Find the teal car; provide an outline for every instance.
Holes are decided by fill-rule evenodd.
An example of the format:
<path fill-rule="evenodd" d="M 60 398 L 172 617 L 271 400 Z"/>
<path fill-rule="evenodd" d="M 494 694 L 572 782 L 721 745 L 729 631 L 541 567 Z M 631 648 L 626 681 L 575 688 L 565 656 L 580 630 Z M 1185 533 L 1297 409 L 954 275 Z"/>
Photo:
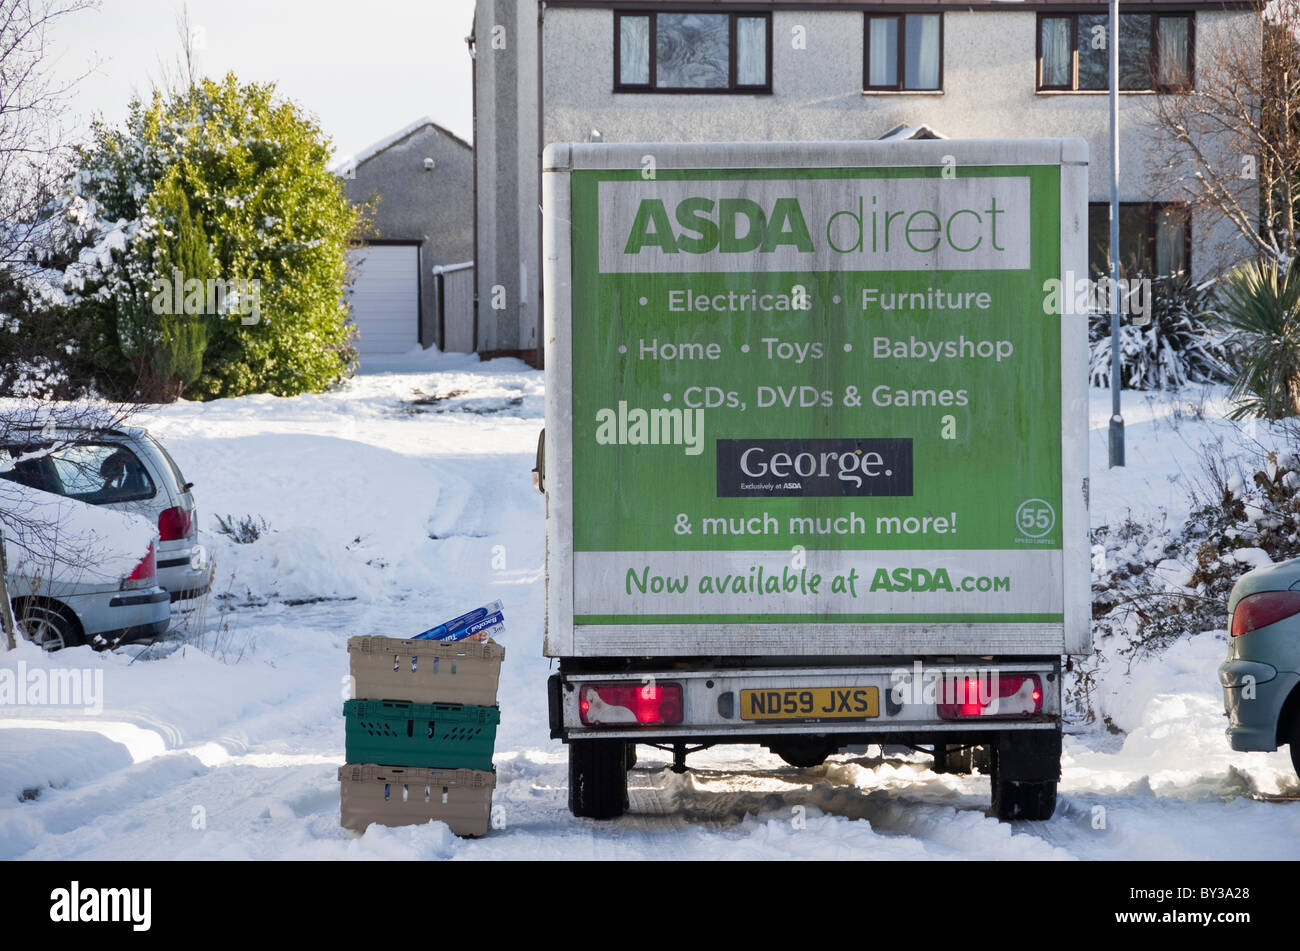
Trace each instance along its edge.
<path fill-rule="evenodd" d="M 1300 775 L 1300 557 L 1249 571 L 1236 582 L 1229 599 L 1230 631 L 1227 660 L 1218 668 L 1229 724 L 1227 735 L 1232 748 L 1239 751 L 1273 751 L 1287 744 L 1293 764 Z"/>

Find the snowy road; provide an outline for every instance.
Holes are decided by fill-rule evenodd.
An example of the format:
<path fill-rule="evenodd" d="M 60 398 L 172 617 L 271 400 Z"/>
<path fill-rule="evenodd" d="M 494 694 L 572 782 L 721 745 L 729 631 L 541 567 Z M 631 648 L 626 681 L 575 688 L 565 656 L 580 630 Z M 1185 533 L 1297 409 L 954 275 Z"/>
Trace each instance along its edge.
<path fill-rule="evenodd" d="M 359 377 L 341 392 L 291 400 L 262 397 L 169 407 L 143 420 L 167 445 L 195 486 L 204 538 L 219 565 L 216 586 L 206 605 L 177 617 L 170 640 L 151 648 L 101 655 L 82 647 L 49 657 L 28 646 L 0 657 L 0 667 L 79 668 L 102 673 L 102 712 L 33 704 L 0 710 L 0 858 L 822 858 L 1300 858 L 1300 788 L 1285 752 L 1241 755 L 1228 750 L 1214 671 L 1224 651 L 1221 632 L 1197 635 L 1098 684 L 1102 704 L 1123 733 L 1078 723 L 1067 738 L 1058 811 L 1050 822 L 1006 824 L 989 817 L 988 779 L 934 774 L 925 755 L 843 754 L 818 769 L 794 770 L 759 747 L 722 747 L 692 755 L 688 775 L 672 774 L 668 755 L 643 746 L 630 782 L 631 815 L 605 824 L 569 816 L 565 749 L 549 737 L 544 695 L 549 664 L 541 655 L 544 539 L 542 502 L 528 479 L 542 415 L 542 376 L 511 360 L 486 365 L 451 356 L 425 372 Z M 339 828 L 337 768 L 343 761 L 343 701 L 349 635 L 413 633 L 471 604 L 505 601 L 508 627 L 496 759 L 499 826 L 484 840 L 457 840 L 442 824 L 352 834 Z M 1167 504 L 1171 478 L 1194 444 L 1187 429 L 1162 424 L 1159 405 L 1129 421 L 1137 465 L 1116 476 L 1094 467 L 1094 498 L 1100 513 Z M 249 545 L 216 533 L 216 515 L 263 518 L 269 530 Z"/>

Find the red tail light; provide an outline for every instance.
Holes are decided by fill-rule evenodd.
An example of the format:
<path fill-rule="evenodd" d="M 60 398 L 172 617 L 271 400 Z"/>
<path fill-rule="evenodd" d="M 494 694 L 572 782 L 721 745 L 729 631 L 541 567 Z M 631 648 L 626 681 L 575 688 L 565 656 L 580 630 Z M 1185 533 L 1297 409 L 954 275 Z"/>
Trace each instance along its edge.
<path fill-rule="evenodd" d="M 1239 601 L 1234 611 L 1231 624 L 1231 635 L 1237 637 L 1300 613 L 1300 592 L 1288 591 L 1272 591 L 1252 594 Z"/>
<path fill-rule="evenodd" d="M 936 707 L 940 719 L 956 719 L 978 717 L 1028 716 L 1042 714 L 1043 692 L 1038 675 L 1013 675 L 993 673 L 985 677 L 963 679 L 941 684 L 941 700 Z"/>
<path fill-rule="evenodd" d="M 583 725 L 649 724 L 680 724 L 683 718 L 682 687 L 678 684 L 598 684 L 582 686 L 579 696 L 579 714 Z"/>
<path fill-rule="evenodd" d="M 121 589 L 125 590 L 151 587 L 155 584 L 156 572 L 155 548 L 151 541 L 147 554 L 139 562 L 131 573 L 121 581 Z"/>
<path fill-rule="evenodd" d="M 195 533 L 195 524 L 194 511 L 183 509 L 179 507 L 172 507 L 161 512 L 158 519 L 158 525 L 161 541 L 170 541 L 193 537 Z"/>

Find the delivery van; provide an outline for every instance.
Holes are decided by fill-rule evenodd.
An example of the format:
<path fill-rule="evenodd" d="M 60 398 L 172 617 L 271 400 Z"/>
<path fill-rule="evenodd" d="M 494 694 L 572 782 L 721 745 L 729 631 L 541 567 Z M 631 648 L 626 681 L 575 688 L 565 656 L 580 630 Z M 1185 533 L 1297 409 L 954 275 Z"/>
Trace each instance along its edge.
<path fill-rule="evenodd" d="M 1046 820 L 1055 808 L 1061 745 L 1063 663 L 1090 650 L 1085 315 L 1073 313 L 1075 275 L 1086 276 L 1087 146 L 1074 138 L 807 143 L 553 144 L 543 157 L 546 410 L 547 592 L 545 655 L 559 661 L 548 687 L 551 732 L 569 746 L 570 807 L 575 815 L 611 819 L 627 809 L 627 774 L 639 743 L 670 749 L 680 771 L 689 753 L 719 744 L 762 744 L 794 766 L 813 766 L 845 747 L 879 743 L 932 751 L 938 769 L 988 772 L 998 817 Z"/>

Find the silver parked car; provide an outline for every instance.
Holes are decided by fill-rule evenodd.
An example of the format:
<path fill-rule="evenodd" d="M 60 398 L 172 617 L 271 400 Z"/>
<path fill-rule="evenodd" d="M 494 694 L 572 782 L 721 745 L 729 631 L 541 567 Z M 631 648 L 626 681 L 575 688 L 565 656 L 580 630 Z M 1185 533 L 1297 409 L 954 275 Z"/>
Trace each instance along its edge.
<path fill-rule="evenodd" d="M 18 630 L 25 637 L 50 651 L 82 644 L 109 648 L 128 641 L 152 640 L 168 630 L 171 595 L 156 583 L 155 531 L 151 523 L 137 516 L 104 510 L 18 484 L 0 482 L 0 506 L 5 533 L 5 580 Z"/>
<path fill-rule="evenodd" d="M 1249 571 L 1236 581 L 1229 600 L 1230 632 L 1227 660 L 1218 668 L 1230 725 L 1227 734 L 1232 749 L 1242 751 L 1273 751 L 1289 743 L 1291 761 L 1300 775 L 1300 557 Z"/>
<path fill-rule="evenodd" d="M 24 460 L 0 476 L 37 489 L 91 504 L 146 517 L 157 526 L 159 537 L 157 556 L 158 583 L 176 600 L 199 597 L 209 590 L 211 572 L 206 549 L 197 542 L 197 514 L 191 487 L 166 449 L 144 429 L 126 428 L 41 431 L 33 428 L 25 438 L 12 435 L 6 448 L 11 457 Z M 44 455 L 33 455 L 45 446 L 52 450 Z"/>

